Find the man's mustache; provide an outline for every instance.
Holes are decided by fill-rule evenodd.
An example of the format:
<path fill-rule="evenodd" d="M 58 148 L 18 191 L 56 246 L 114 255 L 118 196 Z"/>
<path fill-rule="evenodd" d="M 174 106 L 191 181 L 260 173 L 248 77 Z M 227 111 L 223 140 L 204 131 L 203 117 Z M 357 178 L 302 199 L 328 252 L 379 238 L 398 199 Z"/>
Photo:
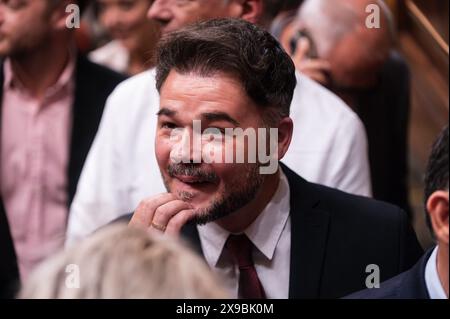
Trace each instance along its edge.
<path fill-rule="evenodd" d="M 214 171 L 207 171 L 198 164 L 185 164 L 182 163 L 178 164 L 170 164 L 168 167 L 168 172 L 169 176 L 173 178 L 177 176 L 186 176 L 193 177 L 204 182 L 210 182 L 214 183 L 214 182 L 218 181 L 219 177 L 217 175 Z"/>

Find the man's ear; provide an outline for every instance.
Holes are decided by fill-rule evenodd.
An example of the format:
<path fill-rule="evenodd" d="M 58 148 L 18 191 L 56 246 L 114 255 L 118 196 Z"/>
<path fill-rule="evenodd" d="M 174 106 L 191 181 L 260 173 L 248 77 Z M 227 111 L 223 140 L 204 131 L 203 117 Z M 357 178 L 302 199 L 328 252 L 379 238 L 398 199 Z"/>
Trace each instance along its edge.
<path fill-rule="evenodd" d="M 263 0 L 234 0 L 230 10 L 231 10 L 230 15 L 232 17 L 240 18 L 247 21 L 255 24 L 259 23 L 262 17 L 263 11 Z"/>
<path fill-rule="evenodd" d="M 71 12 L 66 12 L 66 7 L 67 9 L 69 5 L 73 5 L 74 1 L 68 0 L 64 0 L 54 6 L 49 14 L 50 21 L 53 29 L 58 30 L 62 30 L 67 28 L 66 21 L 70 14 L 80 14 L 79 10 L 75 12 L 69 11 Z"/>
<path fill-rule="evenodd" d="M 427 203 L 427 210 L 430 215 L 431 224 L 433 229 L 433 231 L 437 240 L 447 245 L 449 244 L 449 191 L 436 191 L 428 198 Z"/>
<path fill-rule="evenodd" d="M 289 117 L 285 117 L 280 120 L 280 121 L 278 125 L 278 159 L 281 160 L 287 152 L 292 139 L 293 129 L 293 122 L 291 118 Z"/>

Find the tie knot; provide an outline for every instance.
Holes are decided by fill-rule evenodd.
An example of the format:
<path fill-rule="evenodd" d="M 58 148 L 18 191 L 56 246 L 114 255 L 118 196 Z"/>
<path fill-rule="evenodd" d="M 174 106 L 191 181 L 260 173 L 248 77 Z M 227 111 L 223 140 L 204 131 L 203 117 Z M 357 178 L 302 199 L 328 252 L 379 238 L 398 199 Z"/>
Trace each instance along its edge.
<path fill-rule="evenodd" d="M 226 248 L 229 252 L 235 262 L 241 270 L 249 267 L 253 267 L 253 263 L 252 252 L 253 245 L 249 238 L 244 234 L 239 235 L 230 235 L 226 243 Z"/>

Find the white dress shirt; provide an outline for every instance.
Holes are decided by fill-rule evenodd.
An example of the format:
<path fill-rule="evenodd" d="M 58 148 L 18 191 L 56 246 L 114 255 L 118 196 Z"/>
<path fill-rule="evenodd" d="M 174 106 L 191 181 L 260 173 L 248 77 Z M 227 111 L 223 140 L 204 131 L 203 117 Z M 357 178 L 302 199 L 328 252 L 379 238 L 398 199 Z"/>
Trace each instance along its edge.
<path fill-rule="evenodd" d="M 437 269 L 437 256 L 438 248 L 437 245 L 434 249 L 427 262 L 425 270 L 425 278 L 426 286 L 431 300 L 432 299 L 448 299 L 439 277 Z"/>
<path fill-rule="evenodd" d="M 288 299 L 289 294 L 290 257 L 291 235 L 289 182 L 280 168 L 280 181 L 276 192 L 270 202 L 257 218 L 244 232 L 256 248 L 253 252 L 253 257 L 255 268 L 267 298 Z M 227 252 L 224 247 L 230 233 L 215 223 L 209 223 L 198 228 L 202 249 L 207 262 L 211 268 L 220 275 L 232 297 L 238 298 L 239 269 Z"/>
<path fill-rule="evenodd" d="M 68 244 L 83 238 L 102 226 L 122 215 L 133 211 L 142 199 L 166 191 L 158 167 L 154 153 L 154 146 L 157 118 L 156 114 L 159 108 L 159 96 L 155 86 L 155 70 L 150 70 L 135 76 L 121 83 L 108 98 L 97 135 L 86 160 L 79 182 L 76 195 L 72 204 L 69 218 L 67 240 Z M 339 189 L 351 193 L 370 196 L 371 186 L 368 159 L 366 134 L 362 123 L 354 112 L 335 95 L 307 77 L 297 74 L 298 83 L 291 106 L 291 117 L 294 123 L 294 130 L 291 145 L 283 161 L 293 170 L 307 180 Z"/>

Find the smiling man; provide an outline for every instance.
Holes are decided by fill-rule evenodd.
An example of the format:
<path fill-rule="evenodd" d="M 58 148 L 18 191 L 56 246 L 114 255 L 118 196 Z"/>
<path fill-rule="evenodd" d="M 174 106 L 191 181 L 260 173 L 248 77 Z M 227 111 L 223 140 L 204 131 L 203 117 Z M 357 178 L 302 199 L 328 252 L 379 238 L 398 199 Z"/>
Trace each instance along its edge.
<path fill-rule="evenodd" d="M 105 113 L 93 147 L 88 157 L 71 210 L 68 228 L 67 243 L 71 244 L 87 236 L 101 226 L 134 209 L 142 198 L 157 194 L 165 189 L 163 181 L 157 169 L 153 143 L 148 142 L 154 138 L 156 122 L 155 114 L 159 103 L 159 96 L 155 86 L 155 70 L 153 69 L 128 79 L 112 93 L 105 107 Z M 329 186 L 354 194 L 371 196 L 370 178 L 367 154 L 366 135 L 362 124 L 355 113 L 337 97 L 315 82 L 296 72 L 297 83 L 291 103 L 291 118 L 295 124 L 291 146 L 282 161 L 309 181 Z M 271 19 L 277 12 L 280 5 L 280 0 L 155 0 L 149 10 L 148 17 L 159 22 L 164 35 L 196 22 L 221 17 L 239 18 L 261 26 L 268 26 Z"/>
<path fill-rule="evenodd" d="M 274 173 L 260 174 L 261 162 L 251 163 L 249 155 L 242 163 L 230 162 L 223 156 L 207 164 L 203 149 L 183 146 L 196 139 L 195 121 L 201 121 L 202 127 L 200 142 L 204 148 L 213 143 L 214 150 L 232 148 L 245 154 L 254 146 L 250 139 L 241 143 L 235 135 L 231 144 L 224 143 L 227 138 L 226 129 L 257 130 L 263 128 L 277 129 L 276 151 L 272 155 L 279 161 L 287 153 L 295 126 L 290 116 L 290 106 L 296 82 L 294 64 L 270 34 L 243 20 L 221 19 L 202 23 L 171 34 L 163 39 L 157 54 L 156 86 L 161 96 L 156 128 L 155 150 L 158 165 L 168 192 L 148 198 L 141 203 L 133 215 L 126 218 L 130 226 L 187 238 L 205 258 L 210 267 L 222 275 L 232 296 L 247 298 L 334 298 L 365 287 L 366 266 L 376 264 L 380 267 L 382 279 L 391 277 L 411 265 L 420 257 L 421 250 L 403 212 L 397 207 L 307 182 L 282 164 Z M 264 135 L 257 134 L 257 149 L 266 149 L 268 143 L 259 143 Z M 210 132 L 216 132 L 213 140 Z"/>
<path fill-rule="evenodd" d="M 219 37 L 223 31 L 233 27 L 235 32 L 221 47 L 220 57 L 214 57 L 218 48 L 213 42 L 209 48 L 202 50 L 197 39 L 183 38 L 182 32 L 179 41 L 176 34 L 168 47 L 160 50 L 160 62 L 157 77 L 157 87 L 161 94 L 160 107 L 156 138 L 156 156 L 166 187 L 172 195 L 162 195 L 164 199 L 178 198 L 173 205 L 186 210 L 169 225 L 167 219 L 171 215 L 159 214 L 154 219 L 154 226 L 161 228 L 169 227 L 168 231 L 176 232 L 183 223 L 175 224 L 180 218 L 182 222 L 192 218 L 201 224 L 220 219 L 252 202 L 248 209 L 252 214 L 238 214 L 239 218 L 222 219 L 221 223 L 234 232 L 242 232 L 256 217 L 273 196 L 278 186 L 278 170 L 273 174 L 260 174 L 260 163 L 250 163 L 247 155 L 245 163 L 233 163 L 237 157 L 233 156 L 231 161 L 226 161 L 225 155 L 232 149 L 232 154 L 249 154 L 258 145 L 258 141 L 234 138 L 232 143 L 225 143 L 227 130 L 239 128 L 256 132 L 262 128 L 274 126 L 277 130 L 278 153 L 275 158 L 282 158 L 288 149 L 292 134 L 293 124 L 289 114 L 289 106 L 296 83 L 295 75 L 290 61 L 279 48 L 274 39 L 263 33 L 259 34 L 247 25 L 237 22 L 232 23 L 222 22 L 213 27 L 208 35 L 212 39 L 215 31 Z M 246 55 L 238 57 L 233 49 L 227 49 L 241 25 L 260 36 L 261 50 L 266 49 L 268 53 L 256 58 L 262 69 L 258 74 L 256 67 L 244 62 Z M 195 142 L 191 143 L 192 147 L 183 147 L 183 142 L 198 134 L 194 130 L 195 121 L 200 121 L 204 130 L 200 142 L 207 150 L 211 143 L 221 144 L 215 147 L 223 149 L 218 153 L 224 155 L 208 165 L 203 164 L 207 156 L 203 150 L 194 148 Z M 194 57 L 186 56 L 186 67 L 178 63 L 189 48 L 198 52 Z M 177 140 L 173 138 L 174 129 L 181 129 L 181 134 L 188 136 Z M 221 137 L 212 139 L 207 132 L 214 128 Z M 249 55 L 257 54 L 258 46 L 248 46 Z M 173 53 L 173 45 L 184 46 L 182 50 Z M 277 65 L 279 70 L 273 74 L 268 72 Z M 221 63 L 221 67 L 212 68 L 213 63 Z M 179 161 L 174 161 L 173 153 L 177 153 Z M 251 87 L 250 92 L 246 93 L 245 86 Z M 166 54 L 171 57 L 165 59 Z"/>

